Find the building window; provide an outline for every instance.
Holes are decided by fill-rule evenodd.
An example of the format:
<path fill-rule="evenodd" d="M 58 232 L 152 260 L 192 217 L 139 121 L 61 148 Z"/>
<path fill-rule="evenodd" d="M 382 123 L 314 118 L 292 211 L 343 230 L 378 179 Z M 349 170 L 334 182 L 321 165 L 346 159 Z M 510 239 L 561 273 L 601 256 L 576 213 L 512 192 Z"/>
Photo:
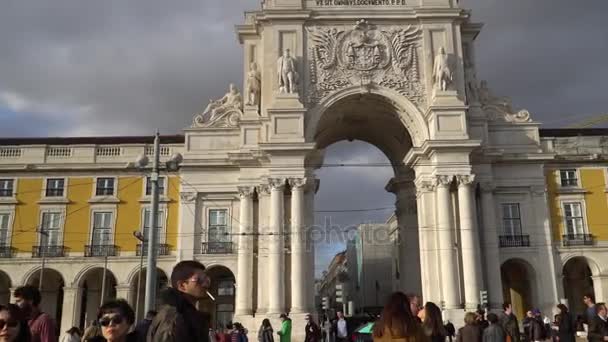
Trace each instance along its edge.
<path fill-rule="evenodd" d="M 165 177 L 159 177 L 158 180 L 158 191 L 160 195 L 164 194 L 165 192 Z M 152 192 L 152 188 L 151 177 L 147 177 L 146 182 L 146 196 L 151 196 Z"/>
<path fill-rule="evenodd" d="M 92 240 L 91 245 L 110 245 L 112 241 L 112 224 L 113 212 L 94 212 L 93 217 L 93 225 Z"/>
<path fill-rule="evenodd" d="M 0 246 L 8 246 L 9 244 L 8 238 L 9 230 L 9 222 L 10 214 L 6 213 L 0 213 Z"/>
<path fill-rule="evenodd" d="M 115 178 L 98 178 L 96 184 L 96 196 L 110 196 L 114 195 Z"/>
<path fill-rule="evenodd" d="M 564 203 L 564 217 L 566 228 L 566 234 L 572 235 L 585 234 L 584 222 L 582 210 L 582 204 L 579 202 L 570 202 L 568 203 Z"/>
<path fill-rule="evenodd" d="M 61 178 L 55 178 L 51 179 L 47 179 L 46 193 L 46 197 L 62 197 L 64 196 L 64 192 L 65 180 Z"/>
<path fill-rule="evenodd" d="M 521 217 L 520 212 L 520 208 L 518 203 L 502 203 L 503 221 L 503 226 L 504 234 L 508 236 L 515 236 L 522 235 Z"/>
<path fill-rule="evenodd" d="M 234 282 L 229 280 L 220 280 L 218 284 L 218 293 L 217 291 L 218 296 L 233 296 L 234 294 Z"/>
<path fill-rule="evenodd" d="M 160 210 L 158 212 L 157 226 L 156 229 L 157 229 L 155 237 L 156 239 L 156 244 L 160 243 L 164 225 L 164 211 Z M 144 237 L 147 241 L 147 239 L 151 225 L 151 209 L 145 208 L 143 215 L 144 215 L 143 220 L 144 224 L 143 225 L 143 231 Z"/>
<path fill-rule="evenodd" d="M 12 179 L 0 179 L 0 197 L 12 197 L 13 195 L 14 180 Z"/>
<path fill-rule="evenodd" d="M 61 212 L 44 212 L 42 216 L 41 232 L 40 237 L 40 246 L 59 246 L 60 240 L 60 219 Z"/>
<path fill-rule="evenodd" d="M 577 172 L 573 169 L 569 169 L 567 170 L 560 170 L 560 174 L 561 184 L 562 187 L 573 187 L 578 186 Z"/>
<path fill-rule="evenodd" d="M 228 210 L 226 209 L 211 209 L 209 212 L 208 242 L 230 242 L 231 240 L 229 235 L 228 226 L 228 222 L 227 218 Z"/>

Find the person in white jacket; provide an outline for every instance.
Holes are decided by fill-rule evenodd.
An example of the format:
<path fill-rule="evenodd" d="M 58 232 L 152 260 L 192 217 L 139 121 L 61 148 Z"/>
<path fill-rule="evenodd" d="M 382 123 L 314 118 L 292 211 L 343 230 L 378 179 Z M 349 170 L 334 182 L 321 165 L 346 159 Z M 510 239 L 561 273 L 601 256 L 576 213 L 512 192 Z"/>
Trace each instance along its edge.
<path fill-rule="evenodd" d="M 80 342 L 81 336 L 80 329 L 76 327 L 72 327 L 62 336 L 60 342 Z"/>

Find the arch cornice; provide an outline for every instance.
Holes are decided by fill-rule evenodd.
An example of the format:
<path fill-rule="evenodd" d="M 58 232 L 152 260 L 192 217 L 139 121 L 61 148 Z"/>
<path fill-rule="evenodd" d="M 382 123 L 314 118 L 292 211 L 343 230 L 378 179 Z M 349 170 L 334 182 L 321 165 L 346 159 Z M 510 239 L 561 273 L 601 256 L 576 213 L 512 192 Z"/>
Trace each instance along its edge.
<path fill-rule="evenodd" d="M 579 253 L 569 253 L 564 255 L 562 259 L 561 272 L 562 277 L 565 273 L 565 269 L 567 264 L 575 259 L 580 258 L 584 260 L 591 271 L 592 276 L 596 276 L 605 275 L 605 270 L 600 267 L 598 263 L 594 259 L 587 255 L 582 255 Z"/>
<path fill-rule="evenodd" d="M 380 86 L 370 86 L 366 87 L 356 86 L 350 86 L 335 92 L 321 101 L 308 112 L 305 129 L 306 141 L 314 141 L 319 122 L 324 114 L 335 104 L 342 100 L 354 95 L 364 95 L 369 94 L 378 95 L 382 97 L 395 108 L 400 119 L 410 135 L 412 140 L 413 147 L 420 147 L 423 143 L 429 139 L 429 132 L 427 124 L 423 114 L 418 107 L 404 96 L 393 90 Z"/>
<path fill-rule="evenodd" d="M 27 283 L 36 273 L 36 272 L 40 271 L 42 267 L 40 266 L 35 266 L 29 270 L 22 276 L 21 281 L 19 286 L 23 286 L 27 284 Z M 61 272 L 56 269 L 51 267 L 45 266 L 44 268 L 45 272 L 45 276 L 47 271 L 52 271 L 57 273 L 60 277 L 65 287 L 66 285 L 66 276 Z M 17 286 L 16 284 L 13 286 Z"/>
<path fill-rule="evenodd" d="M 81 282 L 85 282 L 84 281 L 89 274 L 89 272 L 95 270 L 95 269 L 99 269 L 103 271 L 104 267 L 103 263 L 99 264 L 92 264 L 85 267 L 79 271 L 77 273 L 74 277 L 72 282 L 68 285 L 74 285 L 81 286 Z M 108 266 L 107 271 L 109 275 L 110 273 L 112 277 L 117 281 L 119 281 L 118 280 L 116 276 L 112 271 Z"/>

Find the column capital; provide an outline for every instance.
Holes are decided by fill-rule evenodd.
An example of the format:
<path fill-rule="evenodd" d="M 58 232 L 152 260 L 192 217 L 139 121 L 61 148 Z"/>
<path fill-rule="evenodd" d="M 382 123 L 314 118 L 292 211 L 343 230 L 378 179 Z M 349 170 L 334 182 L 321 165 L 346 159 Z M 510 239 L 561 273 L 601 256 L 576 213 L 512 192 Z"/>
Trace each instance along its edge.
<path fill-rule="evenodd" d="M 415 182 L 416 190 L 416 196 L 418 197 L 425 193 L 429 193 L 434 192 L 436 185 L 433 181 L 429 180 L 419 180 Z"/>
<path fill-rule="evenodd" d="M 257 191 L 259 196 L 269 196 L 270 194 L 270 186 L 267 184 L 260 184 L 262 185 L 258 185 L 256 188 Z"/>
<path fill-rule="evenodd" d="M 270 186 L 271 190 L 276 190 L 283 191 L 285 186 L 286 179 L 284 178 L 268 178 L 269 188 Z"/>
<path fill-rule="evenodd" d="M 251 186 L 238 186 L 238 190 L 240 198 L 244 199 L 247 198 L 252 198 L 253 195 L 255 190 L 255 187 Z"/>
<path fill-rule="evenodd" d="M 289 177 L 288 182 L 292 189 L 296 189 L 301 190 L 303 191 L 308 184 L 309 183 L 309 179 L 305 177 L 301 178 L 290 178 Z"/>
<path fill-rule="evenodd" d="M 458 186 L 469 186 L 474 184 L 475 180 L 475 175 L 473 174 L 469 175 L 456 175 L 457 183 L 458 181 Z"/>
<path fill-rule="evenodd" d="M 197 196 L 198 198 L 198 193 L 194 192 L 180 192 L 180 201 L 183 203 L 192 203 L 196 202 Z"/>
<path fill-rule="evenodd" d="M 449 187 L 451 184 L 453 180 L 454 176 L 452 175 L 436 175 L 434 181 L 434 185 L 437 187 Z"/>

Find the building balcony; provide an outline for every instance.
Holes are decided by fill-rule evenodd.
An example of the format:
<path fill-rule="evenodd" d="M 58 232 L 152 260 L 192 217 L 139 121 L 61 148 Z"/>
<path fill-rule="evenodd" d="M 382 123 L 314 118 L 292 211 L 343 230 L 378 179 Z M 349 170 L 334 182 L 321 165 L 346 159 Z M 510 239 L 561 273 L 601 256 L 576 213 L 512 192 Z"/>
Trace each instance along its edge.
<path fill-rule="evenodd" d="M 13 247 L 9 246 L 0 246 L 0 258 L 12 258 L 15 250 Z"/>
<path fill-rule="evenodd" d="M 33 246 L 32 257 L 36 258 L 47 257 L 65 257 L 66 247 L 64 246 L 46 245 L 48 246 Z"/>
<path fill-rule="evenodd" d="M 565 234 L 567 235 L 562 235 L 562 242 L 564 247 L 577 246 L 590 246 L 594 244 L 593 236 L 590 234 Z"/>
<path fill-rule="evenodd" d="M 112 245 L 85 245 L 85 257 L 96 257 L 117 256 L 118 254 L 118 250 L 119 250 L 118 246 Z"/>
<path fill-rule="evenodd" d="M 157 250 L 157 255 L 160 256 L 165 256 L 170 254 L 170 246 L 167 244 L 159 244 Z M 138 244 L 137 247 L 136 252 L 136 256 L 147 256 L 148 249 L 148 245 L 146 244 Z M 142 252 L 142 248 L 143 246 L 143 250 Z"/>
<path fill-rule="evenodd" d="M 233 252 L 233 243 L 231 242 L 203 242 L 202 245 L 202 254 L 232 254 Z"/>
<path fill-rule="evenodd" d="M 530 246 L 530 242 L 529 235 L 502 235 L 500 236 L 499 237 L 499 245 L 501 248 L 524 247 L 528 247 Z"/>

